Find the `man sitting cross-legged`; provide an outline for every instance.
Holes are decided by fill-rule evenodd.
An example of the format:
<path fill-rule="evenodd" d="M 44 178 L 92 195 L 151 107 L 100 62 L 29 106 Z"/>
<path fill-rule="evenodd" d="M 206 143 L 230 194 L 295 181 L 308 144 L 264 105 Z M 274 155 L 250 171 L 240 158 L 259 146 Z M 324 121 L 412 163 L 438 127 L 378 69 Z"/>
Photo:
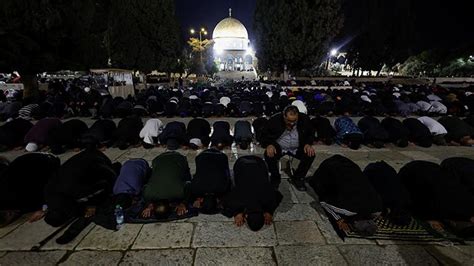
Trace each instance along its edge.
<path fill-rule="evenodd" d="M 278 165 L 280 158 L 287 154 L 300 160 L 298 167 L 294 173 L 290 180 L 298 190 L 305 191 L 306 188 L 304 179 L 314 160 L 315 156 L 315 152 L 312 146 L 314 139 L 314 132 L 312 124 L 307 116 L 299 112 L 297 106 L 288 106 L 282 112 L 272 116 L 262 131 L 262 138 L 261 145 L 265 150 L 264 157 L 269 169 L 271 177 L 271 181 L 274 186 L 278 187 L 281 181 L 281 177 Z"/>

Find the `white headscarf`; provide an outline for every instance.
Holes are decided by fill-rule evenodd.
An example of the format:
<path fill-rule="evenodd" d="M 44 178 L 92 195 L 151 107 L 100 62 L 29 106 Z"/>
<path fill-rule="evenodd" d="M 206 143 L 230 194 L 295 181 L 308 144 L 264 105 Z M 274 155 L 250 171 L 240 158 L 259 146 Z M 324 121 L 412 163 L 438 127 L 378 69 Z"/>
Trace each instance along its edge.
<path fill-rule="evenodd" d="M 161 120 L 157 119 L 149 119 L 145 124 L 145 125 L 140 132 L 139 136 L 142 138 L 145 143 L 153 145 L 154 143 L 153 137 L 157 137 L 162 132 L 163 128 L 163 124 Z"/>

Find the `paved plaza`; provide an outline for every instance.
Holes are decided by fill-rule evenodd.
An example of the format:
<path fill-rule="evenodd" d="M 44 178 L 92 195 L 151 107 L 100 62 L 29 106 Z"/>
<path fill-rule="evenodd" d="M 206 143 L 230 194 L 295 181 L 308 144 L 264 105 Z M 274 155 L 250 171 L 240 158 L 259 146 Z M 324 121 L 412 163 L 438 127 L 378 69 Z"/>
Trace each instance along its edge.
<path fill-rule="evenodd" d="M 393 264 L 430 265 L 442 264 L 457 265 L 474 265 L 474 242 L 467 245 L 426 244 L 392 241 L 375 241 L 360 239 L 347 239 L 343 241 L 338 237 L 318 203 L 317 197 L 311 190 L 307 192 L 297 192 L 285 179 L 279 187 L 285 198 L 276 212 L 273 225 L 264 227 L 259 233 L 252 232 L 245 227 L 237 228 L 232 220 L 221 215 L 209 216 L 204 215 L 175 222 L 151 224 L 126 224 L 120 231 L 114 232 L 92 224 L 88 227 L 71 243 L 62 246 L 55 243 L 54 239 L 41 248 L 39 252 L 28 251 L 36 244 L 56 230 L 42 221 L 32 224 L 25 222 L 25 217 L 6 227 L 0 229 L 0 265 L 50 265 L 55 264 L 78 265 L 150 264 L 157 265 L 343 265 L 347 264 L 354 265 Z M 405 164 L 413 160 L 425 160 L 439 163 L 447 157 L 460 156 L 474 159 L 474 148 L 466 147 L 434 147 L 426 149 L 412 146 L 403 149 L 391 147 L 376 150 L 364 147 L 356 151 L 334 146 L 315 146 L 317 153 L 316 159 L 309 174 L 312 174 L 323 160 L 335 154 L 343 154 L 357 163 L 361 168 L 373 161 L 384 160 L 398 170 Z M 134 148 L 124 151 L 111 147 L 104 152 L 114 161 L 123 162 L 132 158 L 143 158 L 150 161 L 163 151 L 163 147 L 149 150 Z M 253 146 L 252 150 L 244 151 L 233 148 L 225 150 L 230 160 L 231 168 L 238 157 L 249 154 L 263 155 L 263 149 Z M 187 157 L 192 173 L 194 173 L 196 152 L 191 150 L 179 150 Z M 11 160 L 22 154 L 22 150 L 1 154 Z M 73 155 L 73 151 L 60 156 L 62 163 Z"/>

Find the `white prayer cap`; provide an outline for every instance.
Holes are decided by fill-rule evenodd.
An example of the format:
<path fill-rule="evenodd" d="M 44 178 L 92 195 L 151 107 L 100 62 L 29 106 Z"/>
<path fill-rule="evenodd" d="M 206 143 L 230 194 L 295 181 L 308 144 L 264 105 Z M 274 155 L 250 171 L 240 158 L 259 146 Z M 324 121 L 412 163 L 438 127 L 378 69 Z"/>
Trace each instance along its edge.
<path fill-rule="evenodd" d="M 243 92 L 249 92 L 251 91 L 247 88 L 243 90 L 245 91 Z"/>
<path fill-rule="evenodd" d="M 359 98 L 362 98 L 360 99 L 366 102 L 371 103 L 372 102 L 370 98 L 366 95 L 363 95 Z"/>
<path fill-rule="evenodd" d="M 91 89 L 89 87 L 85 87 L 84 90 L 86 93 L 90 92 Z"/>
<path fill-rule="evenodd" d="M 393 91 L 398 92 L 399 92 L 399 90 L 396 86 L 395 88 L 394 86 Z"/>
<path fill-rule="evenodd" d="M 266 94 L 270 99 L 273 95 L 274 94 L 270 91 L 267 91 L 269 92 L 266 92 Z"/>
<path fill-rule="evenodd" d="M 353 89 L 353 93 L 358 93 L 360 91 L 357 89 Z"/>
<path fill-rule="evenodd" d="M 396 92 L 392 94 L 394 95 L 393 96 L 397 98 L 398 98 L 402 95 L 400 93 Z"/>
<path fill-rule="evenodd" d="M 194 138 L 190 140 L 189 143 L 192 144 L 197 145 L 195 146 L 199 147 L 203 146 L 202 141 L 198 138 Z"/>
<path fill-rule="evenodd" d="M 350 86 L 350 85 L 349 81 L 345 80 L 347 81 L 344 81 L 343 85 L 344 83 L 344 86 Z"/>
<path fill-rule="evenodd" d="M 297 107 L 300 113 L 308 114 L 307 113 L 307 109 L 304 103 L 300 100 L 296 100 L 292 102 L 292 105 Z"/>
<path fill-rule="evenodd" d="M 286 92 L 282 91 L 281 93 L 280 91 L 280 96 L 287 96 Z"/>
<path fill-rule="evenodd" d="M 25 148 L 27 152 L 34 152 L 38 150 L 38 145 L 35 143 L 31 142 L 27 144 L 26 148 Z"/>
<path fill-rule="evenodd" d="M 231 101 L 232 100 L 228 97 L 224 97 L 226 96 L 220 98 L 220 104 L 224 105 L 226 108 L 227 106 Z"/>
<path fill-rule="evenodd" d="M 469 92 L 465 92 L 465 96 L 467 97 L 473 94 L 474 93 L 467 91 Z"/>
<path fill-rule="evenodd" d="M 163 88 L 163 86 L 159 86 L 158 89 L 158 90 L 162 90 Z"/>
<path fill-rule="evenodd" d="M 193 95 L 189 96 L 190 101 L 191 100 L 195 100 L 199 98 L 195 95 Z"/>
<path fill-rule="evenodd" d="M 176 88 L 171 91 L 176 92 L 179 90 Z"/>

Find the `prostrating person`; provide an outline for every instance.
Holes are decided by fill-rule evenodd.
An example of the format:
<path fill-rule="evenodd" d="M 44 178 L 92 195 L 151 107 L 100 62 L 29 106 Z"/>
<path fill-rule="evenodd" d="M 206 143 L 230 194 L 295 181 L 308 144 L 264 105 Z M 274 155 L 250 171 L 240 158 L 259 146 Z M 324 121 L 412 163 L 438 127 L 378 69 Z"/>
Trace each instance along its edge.
<path fill-rule="evenodd" d="M 273 220 L 273 215 L 280 203 L 283 197 L 280 192 L 276 190 L 269 179 L 268 170 L 264 160 L 256 156 L 243 156 L 238 159 L 234 165 L 234 181 L 235 185 L 230 192 L 224 199 L 224 215 L 230 217 L 234 217 L 235 224 L 240 227 L 245 224 L 253 231 L 259 231 L 265 224 L 270 225 Z"/>
<path fill-rule="evenodd" d="M 373 219 L 381 213 L 382 209 L 382 200 L 368 179 L 362 172 L 358 165 L 349 159 L 340 155 L 335 155 L 322 162 L 320 166 L 308 182 L 319 197 L 322 206 L 335 220 L 340 230 L 349 231 L 349 224 L 358 232 L 363 235 L 373 235 L 377 230 L 377 226 Z"/>

